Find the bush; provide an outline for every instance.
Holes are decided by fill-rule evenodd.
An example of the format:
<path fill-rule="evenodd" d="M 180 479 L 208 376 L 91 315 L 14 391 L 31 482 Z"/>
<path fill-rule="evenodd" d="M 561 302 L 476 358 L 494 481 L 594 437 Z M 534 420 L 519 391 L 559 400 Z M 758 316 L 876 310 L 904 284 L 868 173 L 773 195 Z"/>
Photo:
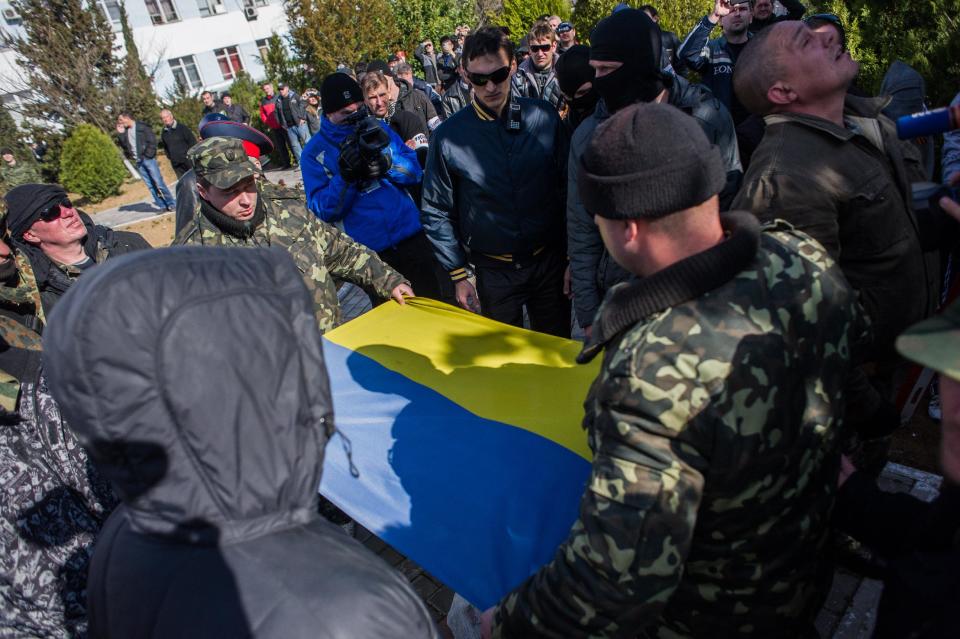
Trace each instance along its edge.
<path fill-rule="evenodd" d="M 127 174 L 117 148 L 109 136 L 90 124 L 82 124 L 77 126 L 63 145 L 60 161 L 60 177 L 62 185 L 69 191 L 79 193 L 93 202 L 98 202 L 112 195 L 116 195 Z"/>

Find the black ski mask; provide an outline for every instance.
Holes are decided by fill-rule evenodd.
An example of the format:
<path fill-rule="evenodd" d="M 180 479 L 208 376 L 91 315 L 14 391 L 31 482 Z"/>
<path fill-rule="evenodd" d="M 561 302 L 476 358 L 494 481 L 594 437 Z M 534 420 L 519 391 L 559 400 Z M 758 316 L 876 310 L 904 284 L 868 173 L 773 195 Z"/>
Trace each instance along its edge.
<path fill-rule="evenodd" d="M 593 85 L 611 113 L 636 102 L 649 102 L 656 98 L 671 82 L 668 74 L 663 71 L 661 61 L 662 47 L 660 29 L 643 10 L 623 9 L 600 21 L 591 33 L 590 59 L 594 61 L 622 62 L 622 66 L 611 73 L 595 78 Z"/>
<path fill-rule="evenodd" d="M 574 97 L 576 93 L 585 83 L 594 81 L 595 70 L 589 65 L 590 53 L 590 47 L 583 45 L 575 45 L 559 57 L 554 68 L 559 86 L 564 95 L 572 97 L 568 102 L 571 109 L 570 122 L 574 129 L 581 122 L 592 114 L 599 99 L 599 94 L 594 86 L 584 96 Z"/>

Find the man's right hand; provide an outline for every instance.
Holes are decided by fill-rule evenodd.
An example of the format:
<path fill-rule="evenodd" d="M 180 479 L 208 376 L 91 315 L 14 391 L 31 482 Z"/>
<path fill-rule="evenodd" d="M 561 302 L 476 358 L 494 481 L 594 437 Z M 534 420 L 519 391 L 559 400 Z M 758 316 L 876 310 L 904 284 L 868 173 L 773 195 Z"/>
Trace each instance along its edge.
<path fill-rule="evenodd" d="M 481 312 L 480 305 L 475 286 L 471 283 L 469 279 L 466 279 L 456 282 L 455 287 L 456 298 L 459 305 L 465 309 L 478 314 Z"/>
<path fill-rule="evenodd" d="M 364 178 L 366 171 L 366 167 L 358 146 L 355 141 L 348 141 L 341 146 L 338 164 L 341 174 L 344 180 L 349 183 L 357 182 Z"/>
<path fill-rule="evenodd" d="M 708 18 L 712 24 L 717 24 L 721 18 L 727 15 L 731 12 L 731 2 L 728 0 L 716 0 L 714 9 Z"/>

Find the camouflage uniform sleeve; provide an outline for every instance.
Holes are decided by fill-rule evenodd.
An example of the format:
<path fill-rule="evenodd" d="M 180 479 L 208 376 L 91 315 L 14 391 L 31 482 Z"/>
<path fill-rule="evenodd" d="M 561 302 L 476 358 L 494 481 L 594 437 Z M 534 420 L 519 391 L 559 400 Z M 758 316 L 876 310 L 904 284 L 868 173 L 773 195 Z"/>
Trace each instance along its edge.
<path fill-rule="evenodd" d="M 318 249 L 318 255 L 322 255 L 328 270 L 334 277 L 375 290 L 379 296 L 385 299 L 389 298 L 392 290 L 401 283 L 408 282 L 403 276 L 380 259 L 375 252 L 358 243 L 335 227 L 310 216 L 309 220 Z"/>
<path fill-rule="evenodd" d="M 643 379 L 619 376 L 598 380 L 587 399 L 587 421 L 595 453 L 589 484 L 581 499 L 579 519 L 551 561 L 501 602 L 495 612 L 493 637 L 549 637 L 633 636 L 655 620 L 679 582 L 690 545 L 704 482 L 701 472 L 707 462 L 693 446 L 676 438 L 690 418 L 690 402 L 675 401 L 667 417 L 657 416 L 643 398 Z"/>

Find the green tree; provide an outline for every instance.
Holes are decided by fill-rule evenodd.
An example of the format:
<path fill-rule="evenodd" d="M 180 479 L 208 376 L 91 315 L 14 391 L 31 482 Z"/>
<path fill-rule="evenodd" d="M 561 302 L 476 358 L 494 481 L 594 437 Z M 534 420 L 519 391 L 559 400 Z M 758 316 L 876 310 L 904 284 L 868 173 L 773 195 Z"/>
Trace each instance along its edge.
<path fill-rule="evenodd" d="M 568 20 L 572 14 L 569 0 L 504 0 L 502 10 L 496 22 L 501 25 L 509 28 L 513 39 L 517 41 L 528 33 L 537 19 L 544 15 L 558 15 L 564 20 Z"/>
<path fill-rule="evenodd" d="M 670 2 L 653 2 L 659 14 L 661 28 L 675 33 L 682 39 L 697 23 L 701 18 L 712 10 L 714 3 L 710 0 L 674 0 Z M 590 33 L 600 20 L 610 15 L 612 11 L 623 0 L 578 0 L 573 11 L 572 22 L 577 30 L 579 41 L 588 43 Z M 626 0 L 629 6 L 636 8 L 649 3 L 647 0 Z"/>
<path fill-rule="evenodd" d="M 231 85 L 228 90 L 234 103 L 243 107 L 251 117 L 250 125 L 254 126 L 259 120 L 259 109 L 260 97 L 262 94 L 261 86 L 245 71 L 240 71 Z"/>
<path fill-rule="evenodd" d="M 96 4 L 80 0 L 13 0 L 11 4 L 22 18 L 24 37 L 15 37 L 4 32 L 0 37 L 3 43 L 15 52 L 21 75 L 13 88 L 31 91 L 35 99 L 21 108 L 23 116 L 41 121 L 53 120 L 68 126 L 89 122 L 105 130 L 112 130 L 115 123 L 113 108 L 120 93 L 122 73 L 118 60 L 114 54 L 114 37 L 112 29 Z"/>
<path fill-rule="evenodd" d="M 64 143 L 60 161 L 60 177 L 63 185 L 68 191 L 79 193 L 93 202 L 98 202 L 112 195 L 118 194 L 127 172 L 119 155 L 119 151 L 109 136 L 92 125 L 82 124 L 75 128 L 71 135 Z"/>
<path fill-rule="evenodd" d="M 158 100 L 153 88 L 151 79 L 146 72 L 142 64 L 138 49 L 135 43 L 125 7 L 125 3 L 121 2 L 119 6 L 121 24 L 125 53 L 122 66 L 122 90 L 119 97 L 121 101 L 117 106 L 119 111 L 128 111 L 135 119 L 145 121 L 151 124 L 158 124 Z"/>
<path fill-rule="evenodd" d="M 412 53 L 417 45 L 425 39 L 432 38 L 435 46 L 439 51 L 439 37 L 453 34 L 456 27 L 461 24 L 474 24 L 476 20 L 476 6 L 474 2 L 466 0 L 390 0 L 398 29 L 402 36 L 402 48 L 408 52 L 408 57 L 412 60 Z"/>
<path fill-rule="evenodd" d="M 9 148 L 14 151 L 15 155 L 18 159 L 24 159 L 29 153 L 29 151 L 24 143 L 23 135 L 10 114 L 6 107 L 0 107 L 0 148 Z"/>
<path fill-rule="evenodd" d="M 285 0 L 284 4 L 289 22 L 291 42 L 296 58 L 306 67 L 307 74 L 306 81 L 313 83 L 336 70 L 338 63 L 352 64 L 361 59 L 383 58 L 398 47 L 402 40 L 389 0 Z"/>
<path fill-rule="evenodd" d="M 291 56 L 283 39 L 276 33 L 272 33 L 267 43 L 267 52 L 260 58 L 265 70 L 266 80 L 274 84 L 285 83 L 297 86 L 297 63 Z"/>

